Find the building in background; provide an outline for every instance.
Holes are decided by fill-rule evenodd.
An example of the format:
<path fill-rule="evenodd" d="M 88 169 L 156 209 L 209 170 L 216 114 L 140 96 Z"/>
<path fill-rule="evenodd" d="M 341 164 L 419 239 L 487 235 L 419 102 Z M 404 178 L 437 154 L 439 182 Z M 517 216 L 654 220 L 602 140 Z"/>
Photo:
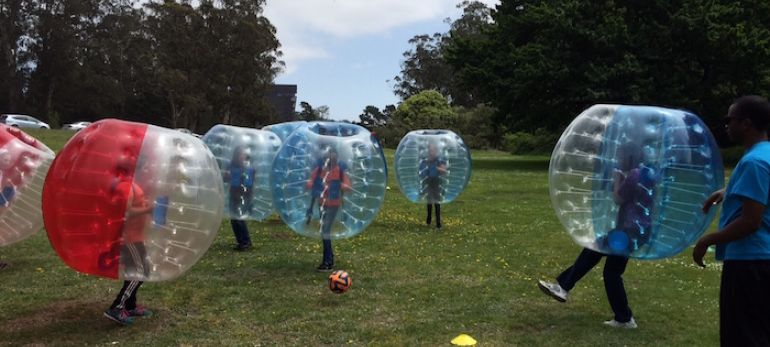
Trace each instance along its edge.
<path fill-rule="evenodd" d="M 277 119 L 278 119 L 282 122 L 293 121 L 297 119 L 296 110 L 296 103 L 297 85 L 283 84 L 274 84 L 268 91 L 266 96 L 268 102 L 276 112 Z"/>

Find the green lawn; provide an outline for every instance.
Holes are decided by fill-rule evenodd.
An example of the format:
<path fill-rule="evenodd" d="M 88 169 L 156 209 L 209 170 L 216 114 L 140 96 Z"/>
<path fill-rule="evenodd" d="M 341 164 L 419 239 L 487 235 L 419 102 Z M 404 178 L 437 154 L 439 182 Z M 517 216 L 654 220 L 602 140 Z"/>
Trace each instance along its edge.
<path fill-rule="evenodd" d="M 474 171 L 470 185 L 457 201 L 441 207 L 444 227 L 440 232 L 424 225 L 425 206 L 410 203 L 401 194 L 393 176 L 385 203 L 374 223 L 359 236 L 334 243 L 338 267 L 349 272 L 354 282 L 349 292 L 339 296 L 326 289 L 326 275 L 315 271 L 321 257 L 320 241 L 297 236 L 274 215 L 267 221 L 249 223 L 255 248 L 243 254 L 229 250 L 235 239 L 227 223 L 223 223 L 218 237 L 202 260 L 183 276 L 172 282 L 146 283 L 139 292 L 140 301 L 157 312 L 154 317 L 139 320 L 131 327 L 119 327 L 101 316 L 120 288 L 120 282 L 75 273 L 58 259 L 43 232 L 17 244 L 0 249 L 0 258 L 12 264 L 0 273 L 0 345 L 193 345 L 286 345 L 309 346 L 330 345 L 447 346 L 453 337 L 464 332 L 479 340 L 479 346 L 610 346 L 709 346 L 718 344 L 718 297 L 720 268 L 709 254 L 709 267 L 701 270 L 692 264 L 689 251 L 662 261 L 630 261 L 625 277 L 630 302 L 640 329 L 618 331 L 600 324 L 612 316 L 604 291 L 600 266 L 574 288 L 568 303 L 562 304 L 541 294 L 535 280 L 552 278 L 572 262 L 580 250 L 563 230 L 550 206 L 547 177 L 548 157 L 517 157 L 497 152 L 474 152 Z M 60 131 L 35 131 L 30 133 L 58 150 L 71 134 Z"/>

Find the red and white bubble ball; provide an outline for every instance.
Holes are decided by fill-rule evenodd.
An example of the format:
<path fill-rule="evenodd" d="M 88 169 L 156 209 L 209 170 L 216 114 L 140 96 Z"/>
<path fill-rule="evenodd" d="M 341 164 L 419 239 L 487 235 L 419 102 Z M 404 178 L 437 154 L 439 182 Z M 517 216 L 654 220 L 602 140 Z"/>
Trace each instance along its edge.
<path fill-rule="evenodd" d="M 22 240 L 34 234 L 42 228 L 41 193 L 47 171 L 54 158 L 54 152 L 42 143 L 17 128 L 0 125 L 0 246 L 6 246 Z"/>
<path fill-rule="evenodd" d="M 221 175 L 214 156 L 199 139 L 185 133 L 150 125 L 109 119 L 97 122 L 82 130 L 67 143 L 52 164 L 43 189 L 43 207 L 45 224 L 51 244 L 63 261 L 77 271 L 109 278 L 148 281 L 162 281 L 178 277 L 197 262 L 214 240 L 222 219 L 224 199 Z"/>

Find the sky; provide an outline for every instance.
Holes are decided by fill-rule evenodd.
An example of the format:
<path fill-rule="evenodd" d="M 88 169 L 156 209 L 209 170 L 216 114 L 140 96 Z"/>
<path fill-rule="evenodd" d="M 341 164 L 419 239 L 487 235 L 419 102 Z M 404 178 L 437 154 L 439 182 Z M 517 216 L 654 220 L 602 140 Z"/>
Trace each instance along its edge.
<path fill-rule="evenodd" d="M 328 106 L 330 117 L 336 120 L 358 120 L 358 116 L 368 104 L 381 108 L 389 104 L 397 104 L 399 100 L 393 92 L 393 78 L 399 74 L 403 52 L 411 48 L 407 41 L 416 35 L 448 31 L 449 25 L 443 21 L 448 17 L 455 19 L 461 15 L 461 10 L 456 8 L 457 0 L 268 0 L 264 14 L 276 28 L 286 66 L 284 72 L 277 77 L 276 84 L 297 84 L 297 109 L 301 101 L 307 101 L 315 108 L 324 105 Z M 499 0 L 480 0 L 490 6 L 494 6 Z"/>

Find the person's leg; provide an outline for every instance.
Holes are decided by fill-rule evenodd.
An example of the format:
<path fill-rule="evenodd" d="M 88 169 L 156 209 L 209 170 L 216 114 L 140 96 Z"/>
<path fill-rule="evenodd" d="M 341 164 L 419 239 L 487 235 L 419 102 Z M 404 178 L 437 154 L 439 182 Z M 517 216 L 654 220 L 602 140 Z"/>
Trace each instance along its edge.
<path fill-rule="evenodd" d="M 331 235 L 331 231 L 334 220 L 338 211 L 339 207 L 322 207 L 322 229 L 323 251 L 323 259 L 322 263 L 330 266 L 334 265 L 334 255 L 332 246 Z"/>
<path fill-rule="evenodd" d="M 144 283 L 141 281 L 136 281 L 136 284 L 132 291 L 126 300 L 124 306 L 125 309 L 130 311 L 136 309 L 137 305 L 137 294 L 139 287 Z"/>
<path fill-rule="evenodd" d="M 312 219 L 314 202 L 315 202 L 315 196 L 311 196 L 311 200 L 310 201 L 309 206 L 306 212 L 306 225 L 310 224 L 310 223 Z"/>
<path fill-rule="evenodd" d="M 590 271 L 601 259 L 604 255 L 584 247 L 573 265 L 562 272 L 557 278 L 559 284 L 565 291 L 570 291 L 580 279 Z"/>
<path fill-rule="evenodd" d="M 236 239 L 237 245 L 242 248 L 246 246 L 250 246 L 251 242 L 246 222 L 242 220 L 231 219 L 231 225 Z"/>
<path fill-rule="evenodd" d="M 126 280 L 118 294 L 109 309 L 121 309 L 125 307 L 125 303 L 128 299 L 129 296 L 131 296 L 131 292 L 128 291 L 130 286 L 134 282 Z"/>
<path fill-rule="evenodd" d="M 436 203 L 437 204 L 434 204 L 435 209 L 436 221 L 436 226 L 437 228 L 441 228 L 442 225 L 441 220 L 440 208 L 440 204 Z"/>
<path fill-rule="evenodd" d="M 429 203 L 427 205 L 427 213 L 426 224 L 429 225 L 431 224 L 431 220 L 432 220 L 431 216 L 432 210 L 432 205 L 433 204 Z"/>
<path fill-rule="evenodd" d="M 242 234 L 240 230 L 240 228 L 239 221 L 235 219 L 231 219 L 230 221 L 234 236 L 235 236 L 237 246 L 242 244 Z"/>
<path fill-rule="evenodd" d="M 763 260 L 743 261 L 728 261 L 724 262 L 721 281 L 720 296 L 720 340 L 722 346 L 770 346 L 770 317 L 767 313 L 770 309 L 770 261 Z"/>
<path fill-rule="evenodd" d="M 622 277 L 628 262 L 628 258 L 614 255 L 608 255 L 603 272 L 605 288 L 610 305 L 615 315 L 614 319 L 618 322 L 625 323 L 630 321 L 632 317 L 632 312 L 628 304 L 628 301 Z"/>

